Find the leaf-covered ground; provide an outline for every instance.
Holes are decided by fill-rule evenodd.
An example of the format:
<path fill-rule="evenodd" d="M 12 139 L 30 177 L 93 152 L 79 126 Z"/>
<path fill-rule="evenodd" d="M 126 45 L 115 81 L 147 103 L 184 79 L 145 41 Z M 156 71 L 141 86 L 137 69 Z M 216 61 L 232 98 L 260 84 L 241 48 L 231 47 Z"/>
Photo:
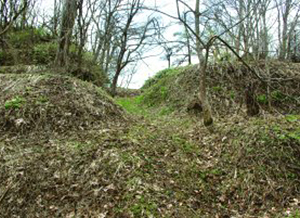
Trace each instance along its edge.
<path fill-rule="evenodd" d="M 126 121 L 125 125 L 112 125 L 104 128 L 85 130 L 72 130 L 66 135 L 47 135 L 39 134 L 30 136 L 5 134 L 0 135 L 0 217 L 209 217 L 299 217 L 300 199 L 300 120 L 298 115 L 280 116 L 265 115 L 261 117 L 246 119 L 240 116 L 231 116 L 217 120 L 212 132 L 202 127 L 199 120 L 182 114 L 171 113 L 170 108 L 146 108 L 140 105 L 140 97 L 120 99 L 117 101 L 132 114 L 131 122 Z"/>
<path fill-rule="evenodd" d="M 90 83 L 71 77 L 46 73 L 42 74 L 0 74 L 0 133 L 11 132 L 27 134 L 34 133 L 42 134 L 66 133 L 72 130 L 83 130 L 95 128 L 103 128 L 110 124 L 119 124 L 126 121 L 126 115 L 123 109 L 116 105 L 113 99 L 104 91 L 100 88 Z"/>

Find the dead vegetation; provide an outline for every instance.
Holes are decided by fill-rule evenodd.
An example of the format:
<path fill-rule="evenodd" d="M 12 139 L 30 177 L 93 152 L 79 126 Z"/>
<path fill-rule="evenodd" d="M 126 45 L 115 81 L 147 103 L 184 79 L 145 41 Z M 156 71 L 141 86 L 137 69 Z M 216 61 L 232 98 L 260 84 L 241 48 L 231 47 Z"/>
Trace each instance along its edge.
<path fill-rule="evenodd" d="M 299 118 L 290 120 L 285 117 L 276 117 L 255 118 L 248 120 L 238 116 L 228 120 L 218 120 L 215 133 L 211 134 L 207 130 L 190 119 L 166 116 L 159 117 L 149 113 L 147 118 L 129 126 L 76 132 L 73 136 L 64 137 L 26 138 L 21 136 L 12 138 L 1 137 L 0 150 L 0 177 L 1 217 L 36 216 L 51 217 L 55 216 L 68 217 L 224 217 L 284 217 L 288 210 L 294 215 L 300 206 L 299 141 L 295 135 L 300 122 Z"/>
<path fill-rule="evenodd" d="M 28 133 L 39 132 L 47 133 L 56 132 L 66 132 L 74 129 L 79 130 L 94 128 L 98 126 L 111 124 L 122 123 L 126 118 L 125 112 L 118 106 L 113 103 L 113 101 L 105 92 L 89 83 L 68 77 L 46 74 L 23 74 L 19 75 L 15 74 L 2 74 L 0 77 L 0 92 L 2 93 L 0 99 L 0 115 L 2 118 L 0 121 L 0 132 L 7 132 Z"/>
<path fill-rule="evenodd" d="M 187 98 L 193 91 L 195 75 L 192 67 L 171 73 L 168 77 L 164 75 L 149 85 L 142 95 L 132 98 L 119 99 L 118 103 L 133 115 L 129 115 L 100 89 L 89 83 L 67 77 L 46 74 L 42 75 L 14 74 L 0 75 L 0 106 L 1 124 L 0 147 L 0 217 L 208 217 L 236 217 L 241 218 L 254 217 L 297 218 L 300 206 L 300 117 L 296 114 L 283 115 L 279 113 L 298 112 L 297 103 L 299 96 L 297 75 L 287 73 L 286 78 L 294 77 L 285 86 L 278 82 L 279 75 L 274 73 L 272 86 L 291 97 L 278 100 L 278 106 L 272 98 L 271 105 L 257 101 L 264 112 L 256 117 L 248 118 L 238 99 L 242 96 L 237 82 L 245 83 L 236 76 L 228 76 L 232 69 L 225 66 L 219 66 L 222 72 L 211 74 L 211 98 L 216 100 L 214 132 L 210 132 L 200 124 L 197 116 L 187 116 L 175 109 L 186 110 Z M 261 94 L 264 89 L 258 86 L 257 97 Z M 186 81 L 188 85 L 176 86 Z M 229 79 L 233 79 L 231 83 L 225 84 Z M 293 67 L 290 73 L 297 72 Z M 232 90 L 236 96 L 231 97 Z"/>

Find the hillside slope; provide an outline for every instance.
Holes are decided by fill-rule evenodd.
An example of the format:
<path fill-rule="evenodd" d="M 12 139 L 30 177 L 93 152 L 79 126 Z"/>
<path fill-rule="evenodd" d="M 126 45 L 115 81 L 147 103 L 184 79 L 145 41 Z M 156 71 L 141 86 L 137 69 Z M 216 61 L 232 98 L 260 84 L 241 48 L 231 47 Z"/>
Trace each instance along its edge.
<path fill-rule="evenodd" d="M 245 89 L 248 84 L 252 83 L 256 88 L 256 99 L 259 104 L 261 109 L 271 112 L 275 110 L 280 113 L 286 114 L 295 113 L 300 113 L 300 64 L 296 64 L 279 62 L 270 62 L 267 66 L 264 62 L 252 63 L 251 66 L 262 78 L 269 82 L 270 88 L 264 87 L 266 86 L 253 77 L 252 73 L 242 64 L 237 62 L 236 64 L 228 63 L 209 65 L 208 70 L 208 96 L 211 103 L 214 116 L 232 114 L 238 112 L 244 101 Z M 199 73 L 196 66 L 189 66 L 164 70 L 160 72 L 154 77 L 149 79 L 142 88 L 144 92 L 142 97 L 145 104 L 152 106 L 166 105 L 177 111 L 186 111 L 197 98 L 196 96 L 199 89 Z"/>
<path fill-rule="evenodd" d="M 103 91 L 99 88 L 91 84 L 71 77 L 47 74 L 0 74 L 0 115 L 3 119 L 0 120 L 0 132 L 4 133 L 10 131 L 19 133 L 46 132 L 65 132 L 71 130 L 81 130 L 95 128 L 102 125 L 105 126 L 112 124 L 122 123 L 126 118 L 126 113 Z"/>
<path fill-rule="evenodd" d="M 2 119 L 0 125 L 0 217 L 127 217 L 187 217 L 235 217 L 239 218 L 262 217 L 298 217 L 300 204 L 300 116 L 295 114 L 291 115 L 267 114 L 251 118 L 238 114 L 232 114 L 225 117 L 219 116 L 212 132 L 208 131 L 198 120 L 180 113 L 168 113 L 177 109 L 185 111 L 189 100 L 186 96 L 194 91 L 187 88 L 194 85 L 179 84 L 189 77 L 182 67 L 179 71 L 171 71 L 170 75 L 157 76 L 152 84 L 146 84 L 142 95 L 117 99 L 118 105 L 100 89 L 93 85 L 70 77 L 46 74 L 14 74 L 0 75 L 0 113 Z M 223 91 L 216 89 L 219 93 L 216 98 L 222 100 Z M 282 109 L 295 109 L 292 103 Z M 220 115 L 226 111 L 220 105 Z"/>

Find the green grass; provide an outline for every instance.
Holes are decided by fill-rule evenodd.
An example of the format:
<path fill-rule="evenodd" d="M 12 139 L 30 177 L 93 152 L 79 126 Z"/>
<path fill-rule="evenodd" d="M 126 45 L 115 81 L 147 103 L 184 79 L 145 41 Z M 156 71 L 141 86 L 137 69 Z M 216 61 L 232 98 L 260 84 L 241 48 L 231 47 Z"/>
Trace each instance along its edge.
<path fill-rule="evenodd" d="M 131 114 L 142 115 L 146 115 L 147 113 L 146 109 L 145 109 L 141 103 L 141 102 L 143 98 L 142 96 L 136 96 L 138 97 L 128 98 L 120 98 L 116 99 L 116 103 L 123 107 L 125 110 Z"/>
<path fill-rule="evenodd" d="M 20 107 L 27 101 L 22 97 L 17 96 L 13 98 L 14 99 L 8 100 L 5 102 L 5 108 L 7 109 L 16 108 L 14 109 L 18 108 L 22 108 Z"/>
<path fill-rule="evenodd" d="M 300 218 L 300 210 L 296 210 L 295 212 L 287 216 L 286 218 Z"/>
<path fill-rule="evenodd" d="M 172 76 L 176 75 L 182 72 L 190 66 L 188 66 L 186 67 L 168 68 L 158 72 L 155 76 L 147 80 L 143 86 L 142 89 L 146 89 L 152 86 L 161 80 L 169 77 Z"/>

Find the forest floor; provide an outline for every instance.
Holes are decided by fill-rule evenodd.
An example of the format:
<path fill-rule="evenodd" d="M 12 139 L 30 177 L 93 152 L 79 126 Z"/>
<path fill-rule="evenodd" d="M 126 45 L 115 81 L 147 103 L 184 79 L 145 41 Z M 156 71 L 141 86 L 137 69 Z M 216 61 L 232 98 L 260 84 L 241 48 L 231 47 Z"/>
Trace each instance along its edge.
<path fill-rule="evenodd" d="M 169 217 L 284 217 L 295 218 L 300 216 L 299 171 L 299 147 L 296 130 L 300 120 L 300 116 L 268 116 L 246 119 L 238 115 L 216 121 L 213 130 L 209 131 L 197 120 L 183 115 L 171 113 L 165 108 L 149 108 L 139 105 L 137 96 L 133 98 L 121 98 L 116 101 L 131 114 L 131 119 L 120 125 L 103 128 L 70 132 L 58 135 L 49 135 L 13 136 L 9 133 L 0 136 L 0 217 Z M 277 175 L 281 168 L 288 168 L 285 174 Z M 269 147 L 267 143 L 276 142 L 279 147 Z M 290 160 L 291 153 L 298 152 L 296 159 Z M 276 140 L 279 134 L 282 140 Z"/>
<path fill-rule="evenodd" d="M 149 88 L 138 90 L 123 90 L 118 98 L 113 99 L 101 88 L 75 78 L 51 73 L 0 73 L 0 217 L 101 217 L 171 217 L 244 218 L 251 217 L 300 218 L 300 132 L 298 66 L 284 66 L 291 75 L 295 75 L 293 80 L 286 80 L 287 84 L 277 84 L 278 90 L 271 93 L 273 100 L 270 104 L 265 104 L 268 99 L 262 91 L 259 92 L 261 112 L 255 117 L 248 117 L 240 97 L 243 86 L 236 82 L 237 88 L 230 87 L 236 83 L 220 80 L 217 74 L 213 74 L 210 81 L 212 105 L 215 120 L 213 128 L 208 129 L 203 126 L 199 114 L 187 114 L 187 106 L 197 86 L 197 73 L 192 67 L 164 70 L 146 84 Z M 277 106 L 271 110 L 267 110 L 269 105 Z M 233 67 L 223 66 L 232 71 Z"/>

